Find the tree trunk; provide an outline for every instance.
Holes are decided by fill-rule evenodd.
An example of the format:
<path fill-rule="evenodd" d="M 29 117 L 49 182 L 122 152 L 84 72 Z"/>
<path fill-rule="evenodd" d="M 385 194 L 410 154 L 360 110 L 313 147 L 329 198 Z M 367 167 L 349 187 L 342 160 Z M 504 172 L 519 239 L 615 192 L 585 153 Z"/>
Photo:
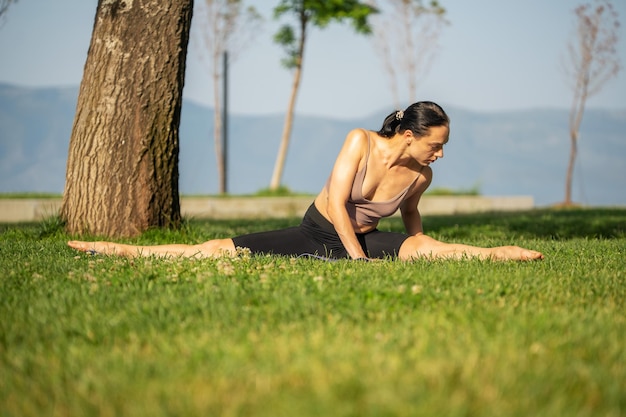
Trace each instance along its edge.
<path fill-rule="evenodd" d="M 572 192 L 573 174 L 575 162 L 577 154 L 577 131 L 572 130 L 570 133 L 570 139 L 571 143 L 569 159 L 566 176 L 565 198 L 563 204 L 565 206 L 572 206 Z"/>
<path fill-rule="evenodd" d="M 303 64 L 304 47 L 306 40 L 306 19 L 303 15 L 301 18 L 301 34 L 299 42 L 297 63 L 295 69 L 294 76 L 289 104 L 286 116 L 279 150 L 275 164 L 274 169 L 269 188 L 274 191 L 280 187 L 290 138 L 295 110 L 295 106 L 297 97 Z"/>
<path fill-rule="evenodd" d="M 282 134 L 281 141 L 270 184 L 270 190 L 277 190 L 280 186 L 289 144 L 292 127 L 295 106 L 301 75 L 301 68 L 299 65 L 295 71 L 291 95 Z"/>
<path fill-rule="evenodd" d="M 577 155 L 577 148 L 580 128 L 588 95 L 588 86 L 589 82 L 588 71 L 588 65 L 579 77 L 573 100 L 569 118 L 570 140 L 570 152 L 568 165 L 566 175 L 564 207 L 573 205 L 572 196 L 572 189 L 574 168 Z"/>
<path fill-rule="evenodd" d="M 65 188 L 61 212 L 68 232 L 74 234 L 84 233 L 113 237 L 137 235 L 151 227 L 177 227 L 181 220 L 178 185 L 179 126 L 187 47 L 194 0 L 99 0 L 88 55 L 80 88 L 68 156 Z"/>
<path fill-rule="evenodd" d="M 222 126 L 222 113 L 220 91 L 220 81 L 221 79 L 218 65 L 220 54 L 216 47 L 216 51 L 213 55 L 213 71 L 212 75 L 214 98 L 214 146 L 218 175 L 218 188 L 219 194 L 225 194 L 225 180 L 224 182 L 225 173 L 222 143 L 223 143 Z"/>
<path fill-rule="evenodd" d="M 408 2 L 403 2 L 403 7 L 404 26 L 403 28 L 405 37 L 404 41 L 406 45 L 406 53 L 401 54 L 404 60 L 406 66 L 409 95 L 409 103 L 414 103 L 416 100 L 416 90 L 417 90 L 415 78 L 417 75 L 414 53 L 415 48 L 413 42 L 411 27 L 413 23 L 411 20 L 412 15 L 411 10 L 412 5 Z M 398 108 L 403 108 L 399 106 Z"/>

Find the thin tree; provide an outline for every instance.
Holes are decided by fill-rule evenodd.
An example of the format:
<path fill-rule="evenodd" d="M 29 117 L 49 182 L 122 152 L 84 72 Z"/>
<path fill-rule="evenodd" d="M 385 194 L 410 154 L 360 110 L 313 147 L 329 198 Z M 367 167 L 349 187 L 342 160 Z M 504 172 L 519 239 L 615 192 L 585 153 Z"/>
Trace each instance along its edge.
<path fill-rule="evenodd" d="M 261 17 L 254 7 L 250 6 L 244 10 L 242 0 L 204 0 L 199 3 L 194 18 L 194 24 L 200 26 L 200 40 L 208 55 L 208 63 L 211 75 L 213 91 L 214 121 L 214 128 L 213 135 L 218 175 L 219 193 L 222 194 L 226 192 L 226 176 L 224 160 L 224 143 L 222 122 L 223 116 L 221 99 L 222 95 L 223 65 L 219 65 L 224 58 L 231 62 L 236 58 L 239 52 L 249 45 L 259 27 Z"/>
<path fill-rule="evenodd" d="M 303 66 L 303 61 L 308 32 L 311 25 L 324 29 L 331 22 L 338 22 L 349 21 L 358 34 L 371 34 L 371 28 L 368 21 L 369 16 L 377 10 L 372 6 L 357 0 L 341 0 L 333 1 L 311 0 L 282 0 L 274 10 L 274 17 L 277 19 L 289 13 L 295 20 L 296 28 L 289 24 L 283 25 L 276 34 L 274 38 L 275 42 L 284 47 L 287 56 L 282 61 L 283 66 L 294 71 L 291 92 L 278 153 L 270 183 L 270 190 L 275 191 L 279 189 L 290 139 L 296 102 Z"/>
<path fill-rule="evenodd" d="M 178 185 L 179 126 L 187 47 L 194 0 L 99 0 L 92 35 L 80 88 L 69 148 L 65 188 L 61 210 L 68 232 L 74 234 L 86 233 L 112 237 L 136 235 L 152 227 L 177 227 L 181 220 Z"/>
<path fill-rule="evenodd" d="M 571 193 L 574 167 L 578 151 L 579 130 L 583 117 L 586 103 L 588 98 L 599 92 L 608 80 L 617 75 L 620 69 L 620 63 L 616 48 L 620 24 L 617 13 L 611 2 L 607 0 L 597 0 L 592 3 L 581 5 L 574 10 L 576 17 L 576 30 L 574 38 L 569 45 L 569 65 L 565 68 L 571 82 L 573 93 L 573 98 L 569 116 L 570 152 L 566 176 L 564 206 L 572 205 L 572 197 Z"/>
<path fill-rule="evenodd" d="M 445 17 L 446 10 L 436 1 L 429 1 L 426 6 L 422 0 L 381 0 L 373 4 L 382 12 L 372 22 L 374 33 L 373 39 L 375 49 L 381 57 L 385 70 L 388 75 L 390 87 L 396 108 L 402 108 L 400 92 L 408 93 L 408 97 L 403 98 L 412 102 L 416 102 L 419 81 L 425 77 L 436 56 L 438 49 L 438 42 L 443 26 L 448 23 Z"/>

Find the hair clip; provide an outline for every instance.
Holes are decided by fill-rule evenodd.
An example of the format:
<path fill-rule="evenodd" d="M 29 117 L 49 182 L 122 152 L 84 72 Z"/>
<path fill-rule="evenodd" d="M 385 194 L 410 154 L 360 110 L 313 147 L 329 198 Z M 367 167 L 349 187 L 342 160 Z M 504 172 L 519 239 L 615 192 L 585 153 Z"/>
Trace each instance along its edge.
<path fill-rule="evenodd" d="M 395 115 L 396 120 L 402 120 L 404 115 L 404 112 L 402 110 L 398 110 Z"/>

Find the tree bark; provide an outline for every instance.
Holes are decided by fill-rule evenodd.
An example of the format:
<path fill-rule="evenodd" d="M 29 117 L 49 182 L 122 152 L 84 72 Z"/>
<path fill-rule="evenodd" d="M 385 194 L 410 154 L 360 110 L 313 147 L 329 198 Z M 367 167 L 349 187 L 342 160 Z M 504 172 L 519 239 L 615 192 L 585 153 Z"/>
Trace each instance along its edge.
<path fill-rule="evenodd" d="M 187 47 L 194 0 L 99 0 L 90 45 L 82 79 L 69 147 L 65 189 L 60 213 L 70 234 L 86 233 L 111 237 L 134 236 L 152 227 L 177 227 L 181 220 L 178 183 L 179 126 Z"/>

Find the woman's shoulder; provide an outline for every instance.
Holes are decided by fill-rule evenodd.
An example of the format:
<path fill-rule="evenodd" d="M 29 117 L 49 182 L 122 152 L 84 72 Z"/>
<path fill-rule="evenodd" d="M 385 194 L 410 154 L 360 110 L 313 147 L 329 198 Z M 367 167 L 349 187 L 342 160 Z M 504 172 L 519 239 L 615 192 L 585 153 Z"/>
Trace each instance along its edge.
<path fill-rule="evenodd" d="M 372 133 L 368 130 L 363 128 L 354 128 L 347 134 L 346 139 L 347 140 L 354 140 L 361 141 L 366 140 L 370 137 L 368 136 Z"/>
<path fill-rule="evenodd" d="M 356 150 L 367 149 L 369 142 L 369 137 L 370 133 L 368 130 L 361 128 L 355 128 L 350 131 L 346 136 L 344 143 L 344 147 L 349 149 Z"/>

